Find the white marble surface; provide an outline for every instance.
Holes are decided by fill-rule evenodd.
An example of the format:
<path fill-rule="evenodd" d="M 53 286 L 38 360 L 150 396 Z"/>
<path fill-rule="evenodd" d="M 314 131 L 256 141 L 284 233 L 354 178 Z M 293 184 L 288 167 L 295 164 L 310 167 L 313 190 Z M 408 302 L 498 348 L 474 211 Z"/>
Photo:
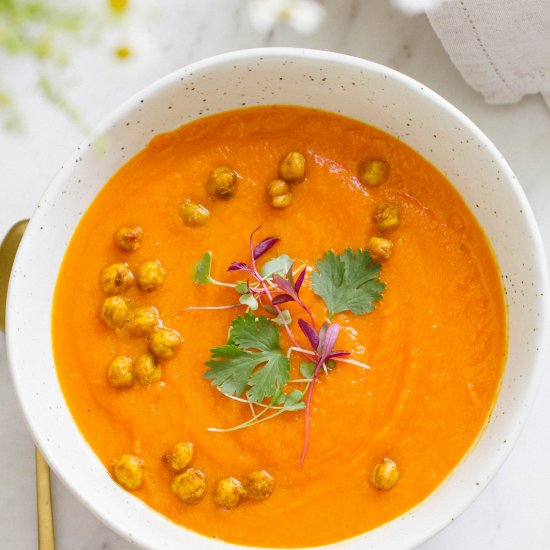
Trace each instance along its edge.
<path fill-rule="evenodd" d="M 328 16 L 318 33 L 306 38 L 285 27 L 272 32 L 260 34 L 251 27 L 242 0 L 167 0 L 157 4 L 145 21 L 148 43 L 156 49 L 147 64 L 125 68 L 107 58 L 106 47 L 90 47 L 77 53 L 65 71 L 69 96 L 92 127 L 128 96 L 165 73 L 200 58 L 235 49 L 263 46 L 302 46 L 343 52 L 383 63 L 420 80 L 452 102 L 484 130 L 508 160 L 530 199 L 548 250 L 550 246 L 550 218 L 545 210 L 550 203 L 550 111 L 539 97 L 530 97 L 512 106 L 489 106 L 462 81 L 424 16 L 409 18 L 394 10 L 387 0 L 326 0 Z M 505 465 L 476 502 L 446 529 L 421 547 L 425 550 L 510 550 L 520 548 L 535 550 L 550 548 L 550 522 L 547 516 L 550 505 L 550 431 L 547 427 L 550 414 L 550 373 L 545 374 L 528 423 Z M 7 75 L 26 114 L 27 132 L 20 136 L 0 133 L 0 236 L 18 219 L 30 216 L 38 200 L 58 168 L 83 137 L 83 130 L 42 99 L 35 87 L 36 75 L 31 65 L 24 62 L 2 61 L 3 76 Z M 37 548 L 33 445 L 15 398 L 6 363 L 4 339 L 0 336 L 0 542 L 1 549 L 20 550 Z M 57 549 L 64 550 L 129 549 L 133 547 L 98 522 L 56 478 L 52 479 Z"/>

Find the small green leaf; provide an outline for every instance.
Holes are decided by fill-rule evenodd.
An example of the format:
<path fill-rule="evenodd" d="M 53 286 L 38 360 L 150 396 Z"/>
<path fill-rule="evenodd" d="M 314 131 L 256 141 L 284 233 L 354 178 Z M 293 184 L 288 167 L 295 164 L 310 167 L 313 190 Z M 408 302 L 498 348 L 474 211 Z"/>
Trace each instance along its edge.
<path fill-rule="evenodd" d="M 253 311 L 257 310 L 258 306 L 258 302 L 256 298 L 251 294 L 242 294 L 239 299 L 239 303 L 246 305 Z"/>
<path fill-rule="evenodd" d="M 282 405 L 285 403 L 286 399 L 286 395 L 284 392 L 281 391 L 273 398 L 272 403 L 274 405 Z"/>
<path fill-rule="evenodd" d="M 289 310 L 283 309 L 281 312 L 283 318 L 279 315 L 273 319 L 273 323 L 274 322 L 279 326 L 289 325 L 292 321 L 292 318 Z"/>
<path fill-rule="evenodd" d="M 302 376 L 307 379 L 312 379 L 314 374 L 315 368 L 315 363 L 309 362 L 302 362 L 300 365 L 300 369 L 299 369 Z"/>
<path fill-rule="evenodd" d="M 260 275 L 261 274 L 262 278 L 267 279 L 271 278 L 274 275 L 278 275 L 284 277 L 287 272 L 292 267 L 293 261 L 289 256 L 285 254 L 281 254 L 281 255 L 268 261 L 262 266 Z"/>
<path fill-rule="evenodd" d="M 235 290 L 240 294 L 248 294 L 249 292 L 248 283 L 245 281 L 238 281 L 235 287 Z"/>
<path fill-rule="evenodd" d="M 300 410 L 305 408 L 305 403 L 301 400 L 303 400 L 303 393 L 298 390 L 294 390 L 286 395 L 286 399 L 283 407 L 287 410 Z"/>
<path fill-rule="evenodd" d="M 212 277 L 211 279 L 210 273 L 212 261 L 212 253 L 208 250 L 202 257 L 197 264 L 193 267 L 193 279 L 196 284 L 208 284 L 212 282 Z"/>
<path fill-rule="evenodd" d="M 327 368 L 329 371 L 334 369 L 336 366 L 336 361 L 332 359 L 330 359 L 324 362 Z"/>

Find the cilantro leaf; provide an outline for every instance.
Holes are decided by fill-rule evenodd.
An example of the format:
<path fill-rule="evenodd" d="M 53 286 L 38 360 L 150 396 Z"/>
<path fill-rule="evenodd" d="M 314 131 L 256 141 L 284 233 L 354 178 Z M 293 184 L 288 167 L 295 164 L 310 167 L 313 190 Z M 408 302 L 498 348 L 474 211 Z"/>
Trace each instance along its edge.
<path fill-rule="evenodd" d="M 249 312 L 233 320 L 229 333 L 229 344 L 211 349 L 211 357 L 206 363 L 211 370 L 207 371 L 204 376 L 211 381 L 214 386 L 220 387 L 221 391 L 229 395 L 239 396 L 245 392 L 249 401 L 255 403 L 260 403 L 267 398 L 274 399 L 289 379 L 290 363 L 280 346 L 279 330 L 271 320 L 265 317 L 257 317 Z"/>
<path fill-rule="evenodd" d="M 211 359 L 205 363 L 212 369 L 204 374 L 205 378 L 212 380 L 212 384 L 219 387 L 223 394 L 239 396 L 245 391 L 248 385 L 248 380 L 251 374 L 261 361 L 261 359 L 248 352 L 241 349 L 233 344 L 229 344 L 211 349 Z"/>
<path fill-rule="evenodd" d="M 348 310 L 357 315 L 368 313 L 374 310 L 374 303 L 380 301 L 386 285 L 378 279 L 381 268 L 380 264 L 373 262 L 369 252 L 362 250 L 347 249 L 341 254 L 337 255 L 331 250 L 324 253 L 323 257 L 316 262 L 316 269 L 311 276 L 312 290 L 325 301 L 331 317 L 337 313 Z"/>

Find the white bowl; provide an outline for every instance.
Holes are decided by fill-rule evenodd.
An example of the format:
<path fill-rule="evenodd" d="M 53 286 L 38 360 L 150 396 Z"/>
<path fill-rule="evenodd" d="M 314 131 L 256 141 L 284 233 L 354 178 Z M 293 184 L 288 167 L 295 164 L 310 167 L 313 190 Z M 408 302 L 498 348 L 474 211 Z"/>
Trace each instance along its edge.
<path fill-rule="evenodd" d="M 531 209 L 509 166 L 486 136 L 458 110 L 423 85 L 395 71 L 361 59 L 328 52 L 281 48 L 238 51 L 198 62 L 167 76 L 126 102 L 103 123 L 91 140 L 83 143 L 55 178 L 28 226 L 15 263 L 8 296 L 7 325 L 8 354 L 16 391 L 36 443 L 56 473 L 102 521 L 125 537 L 149 549 L 228 549 L 231 545 L 196 534 L 169 521 L 115 484 L 78 430 L 60 390 L 53 361 L 50 330 L 53 291 L 67 244 L 81 216 L 114 171 L 144 147 L 154 134 L 168 131 L 207 114 L 248 106 L 272 104 L 302 105 L 332 111 L 373 125 L 405 141 L 451 179 L 483 227 L 498 258 L 508 301 L 509 355 L 499 396 L 490 421 L 476 444 L 440 488 L 416 508 L 378 529 L 333 545 L 352 549 L 411 548 L 435 534 L 469 505 L 505 460 L 526 418 L 541 371 L 542 349 L 548 339 L 548 280 L 543 249 Z M 90 145 L 100 136 L 107 145 L 103 151 Z"/>

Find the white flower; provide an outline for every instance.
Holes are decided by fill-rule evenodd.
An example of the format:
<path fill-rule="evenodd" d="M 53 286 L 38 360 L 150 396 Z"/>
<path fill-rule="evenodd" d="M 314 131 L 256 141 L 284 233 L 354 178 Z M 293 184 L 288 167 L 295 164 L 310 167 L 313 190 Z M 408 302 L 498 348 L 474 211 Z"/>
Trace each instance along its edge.
<path fill-rule="evenodd" d="M 437 7 L 443 3 L 448 0 L 392 0 L 392 4 L 403 12 L 408 15 L 415 15 L 429 10 Z"/>
<path fill-rule="evenodd" d="M 264 32 L 274 27 L 277 23 L 282 22 L 286 23 L 296 31 L 303 34 L 312 34 L 318 29 L 324 19 L 325 13 L 324 7 L 314 0 L 251 0 L 249 4 L 249 13 L 252 24 L 259 31 Z"/>
<path fill-rule="evenodd" d="M 154 65 L 159 53 L 152 27 L 148 23 L 158 17 L 158 11 L 153 0 L 109 0 L 108 5 L 109 11 L 106 18 L 104 14 L 104 23 L 99 33 L 97 42 L 98 48 L 111 68 L 115 68 L 118 74 L 123 74 L 131 76 L 147 72 Z"/>

